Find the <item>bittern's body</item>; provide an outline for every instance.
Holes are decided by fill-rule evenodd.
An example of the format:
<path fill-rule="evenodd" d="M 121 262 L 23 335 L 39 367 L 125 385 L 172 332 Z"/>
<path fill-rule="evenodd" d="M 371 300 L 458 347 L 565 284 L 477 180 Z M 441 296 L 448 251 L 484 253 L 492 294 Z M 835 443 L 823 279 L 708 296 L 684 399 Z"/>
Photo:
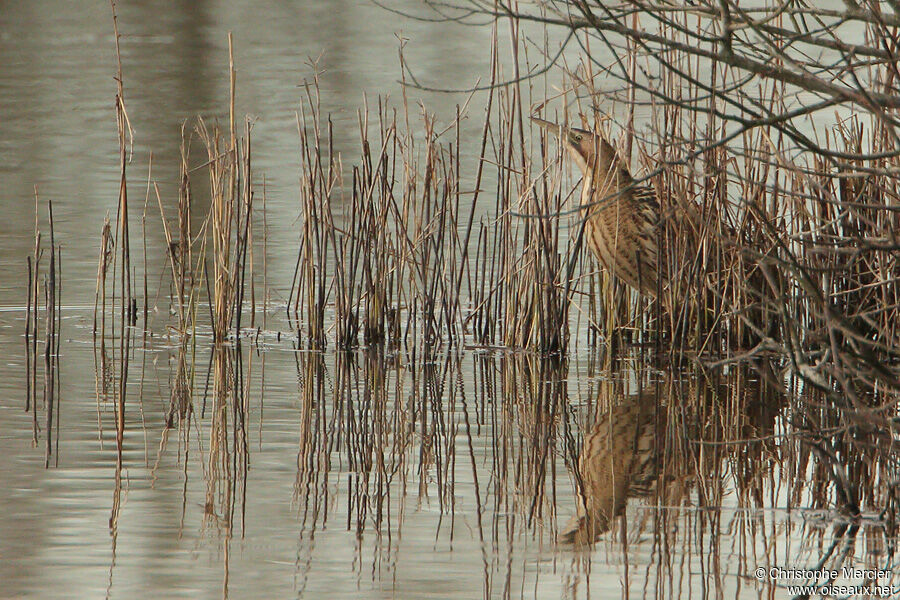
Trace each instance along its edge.
<path fill-rule="evenodd" d="M 654 189 L 644 186 L 636 186 L 628 170 L 610 143 L 601 136 L 584 130 L 566 127 L 532 117 L 537 124 L 560 138 L 561 142 L 578 165 L 584 177 L 581 198 L 582 215 L 585 220 L 585 238 L 589 247 L 603 266 L 640 293 L 655 297 L 665 282 L 666 268 L 661 268 L 660 259 L 666 255 L 660 251 L 658 226 L 660 221 L 659 205 Z"/>
<path fill-rule="evenodd" d="M 769 290 L 780 296 L 783 285 L 777 271 L 770 280 L 755 261 L 743 261 L 741 241 L 736 232 L 726 223 L 718 223 L 714 230 L 719 242 L 714 251 L 723 253 L 713 266 L 725 265 L 727 270 L 720 270 L 718 280 L 709 273 L 689 269 L 702 240 L 697 235 L 704 225 L 694 203 L 672 199 L 672 212 L 661 213 L 657 195 L 651 187 L 636 185 L 627 168 L 612 145 L 600 135 L 584 130 L 562 126 L 532 117 L 535 122 L 558 137 L 583 174 L 580 208 L 585 224 L 585 241 L 603 267 L 643 295 L 661 299 L 664 311 L 691 317 L 678 322 L 702 325 L 718 322 L 725 309 L 739 316 L 744 325 L 736 329 L 733 341 L 742 346 L 755 345 L 767 337 L 778 337 L 777 319 L 773 319 L 767 296 Z M 672 306 L 683 299 L 695 298 L 700 301 L 693 312 Z M 754 251 L 767 260 L 777 249 L 771 244 L 754 246 Z M 727 282 L 722 275 L 734 278 L 741 292 L 726 297 Z M 707 288 L 712 294 L 689 295 L 691 282 Z M 662 227 L 671 216 L 672 227 Z M 693 281 L 686 279 L 690 273 L 698 277 Z"/>

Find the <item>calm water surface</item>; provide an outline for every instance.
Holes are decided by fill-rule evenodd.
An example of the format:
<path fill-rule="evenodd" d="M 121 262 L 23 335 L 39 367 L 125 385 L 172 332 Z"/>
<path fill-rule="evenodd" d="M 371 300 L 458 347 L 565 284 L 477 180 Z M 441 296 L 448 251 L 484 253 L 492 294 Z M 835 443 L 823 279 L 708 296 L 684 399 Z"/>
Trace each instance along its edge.
<path fill-rule="evenodd" d="M 239 350 L 245 372 L 247 452 L 230 452 L 224 478 L 209 475 L 210 416 L 204 409 L 209 349 L 198 350 L 194 419 L 182 428 L 165 429 L 177 352 L 166 326 L 167 302 L 151 300 L 153 337 L 131 359 L 122 508 L 115 528 L 110 527 L 116 459 L 114 407 L 98 398 L 97 358 L 90 331 L 101 220 L 115 210 L 118 180 L 112 21 L 106 3 L 40 2 L 0 2 L 0 294 L 0 593 L 0 597 L 182 597 L 481 598 L 751 597 L 788 594 L 752 577 L 759 566 L 814 567 L 840 547 L 842 564 L 883 567 L 881 541 L 862 526 L 855 547 L 831 514 L 810 510 L 817 492 L 801 482 L 812 474 L 796 444 L 783 439 L 787 426 L 782 391 L 761 388 L 752 372 L 734 371 L 722 376 L 647 370 L 636 360 L 605 367 L 581 352 L 562 365 L 521 354 L 472 352 L 428 357 L 368 352 L 318 354 L 298 351 L 281 316 L 296 256 L 298 150 L 296 114 L 315 61 L 321 73 L 322 112 L 334 115 L 337 150 L 355 149 L 356 112 L 366 98 L 401 95 L 398 36 L 408 39 L 405 58 L 425 83 L 463 87 L 487 77 L 490 30 L 407 20 L 371 4 L 356 2 L 123 2 L 119 13 L 126 96 L 135 138 L 129 193 L 143 203 L 149 167 L 167 207 L 177 198 L 180 127 L 192 115 L 225 118 L 228 93 L 227 31 L 234 32 L 239 113 L 255 116 L 256 168 L 266 174 L 271 304 L 266 332 L 246 338 Z M 43 200 L 52 199 L 64 267 L 58 446 L 46 469 L 44 412 L 36 445 L 31 414 L 24 412 L 25 354 L 24 340 L 25 258 L 33 246 L 34 186 Z M 477 156 L 483 98 L 474 98 L 461 132 L 464 159 Z M 446 123 L 466 96 L 409 92 L 411 106 L 421 99 Z M 155 225 L 146 234 L 152 274 L 162 273 L 166 258 L 163 235 Z M 557 542 L 557 537 L 591 536 L 600 540 L 590 551 Z M 147 223 L 160 219 L 152 202 Z M 418 10 L 417 2 L 395 4 Z"/>

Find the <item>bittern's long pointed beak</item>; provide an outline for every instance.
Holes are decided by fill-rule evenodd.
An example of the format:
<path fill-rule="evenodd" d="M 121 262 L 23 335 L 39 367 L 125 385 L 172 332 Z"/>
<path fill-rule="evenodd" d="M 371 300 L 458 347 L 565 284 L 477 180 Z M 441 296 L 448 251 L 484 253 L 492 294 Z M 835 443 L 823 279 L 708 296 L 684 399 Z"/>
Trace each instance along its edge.
<path fill-rule="evenodd" d="M 560 139 L 560 145 L 565 148 L 574 159 L 583 173 L 587 173 L 590 167 L 590 158 L 595 151 L 594 146 L 594 136 L 591 132 L 558 124 L 532 116 L 532 121 L 547 132 L 556 136 Z"/>
<path fill-rule="evenodd" d="M 563 127 L 557 123 L 551 122 L 531 115 L 531 120 L 535 123 L 540 127 L 557 136 L 558 137 L 562 137 L 562 133 Z"/>

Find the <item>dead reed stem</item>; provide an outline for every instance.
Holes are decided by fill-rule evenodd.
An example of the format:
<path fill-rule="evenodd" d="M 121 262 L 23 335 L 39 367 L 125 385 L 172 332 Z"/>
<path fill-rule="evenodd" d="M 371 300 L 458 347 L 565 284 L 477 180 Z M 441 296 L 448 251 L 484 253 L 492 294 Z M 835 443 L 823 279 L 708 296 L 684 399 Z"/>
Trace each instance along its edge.
<path fill-rule="evenodd" d="M 38 421 L 38 410 L 44 409 L 45 468 L 49 468 L 52 458 L 58 466 L 59 455 L 57 451 L 59 435 L 59 409 L 61 398 L 60 369 L 60 351 L 62 271 L 60 246 L 57 245 L 52 201 L 47 202 L 48 225 L 50 235 L 49 260 L 46 273 L 42 274 L 40 268 L 44 251 L 39 224 L 39 196 L 35 187 L 35 213 L 34 246 L 32 255 L 27 258 L 28 278 L 25 331 L 26 361 L 26 391 L 25 410 L 32 413 L 32 442 L 36 447 L 39 443 L 40 425 Z M 39 315 L 43 310 L 43 344 L 42 361 L 43 381 L 40 406 L 38 402 L 38 368 L 39 360 L 38 339 L 41 332 Z M 43 307 L 39 304 L 43 295 Z M 54 439 L 54 425 L 56 434 Z"/>

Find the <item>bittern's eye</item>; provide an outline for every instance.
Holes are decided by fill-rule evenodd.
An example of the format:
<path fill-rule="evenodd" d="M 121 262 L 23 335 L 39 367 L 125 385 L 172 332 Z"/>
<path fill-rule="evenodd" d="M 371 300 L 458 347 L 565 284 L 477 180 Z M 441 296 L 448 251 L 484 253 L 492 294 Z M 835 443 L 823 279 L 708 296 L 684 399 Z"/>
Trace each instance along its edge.
<path fill-rule="evenodd" d="M 578 142 L 580 142 L 582 139 L 582 135 L 577 133 L 573 133 L 572 136 L 573 141 Z"/>

